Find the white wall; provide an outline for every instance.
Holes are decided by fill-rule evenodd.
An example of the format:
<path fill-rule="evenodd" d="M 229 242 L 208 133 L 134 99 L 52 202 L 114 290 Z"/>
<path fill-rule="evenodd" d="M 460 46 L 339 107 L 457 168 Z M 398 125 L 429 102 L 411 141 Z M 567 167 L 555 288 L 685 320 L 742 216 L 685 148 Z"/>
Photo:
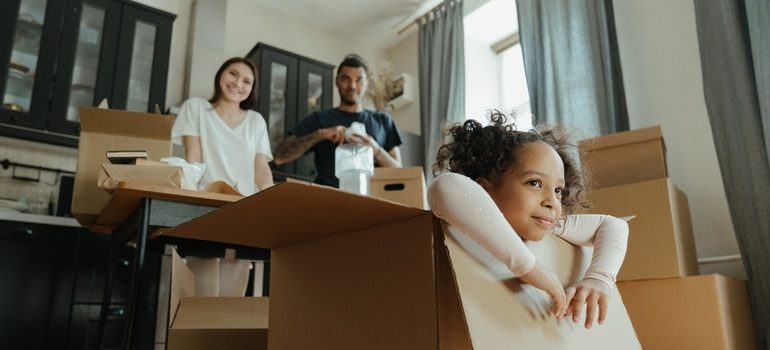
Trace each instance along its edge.
<path fill-rule="evenodd" d="M 421 135 L 419 88 L 418 36 L 417 31 L 414 31 L 399 43 L 388 49 L 386 53 L 387 60 L 393 65 L 395 76 L 404 73 L 409 74 L 412 78 L 413 102 L 391 113 L 399 130 L 419 135 Z"/>
<path fill-rule="evenodd" d="M 631 129 L 661 124 L 668 153 L 668 165 L 670 177 L 688 196 L 698 257 L 703 258 L 739 254 L 723 186 L 705 103 L 693 4 L 692 0 L 617 0 L 613 2 L 621 61 Z M 700 265 L 701 273 L 716 272 L 746 278 L 740 262 Z"/>

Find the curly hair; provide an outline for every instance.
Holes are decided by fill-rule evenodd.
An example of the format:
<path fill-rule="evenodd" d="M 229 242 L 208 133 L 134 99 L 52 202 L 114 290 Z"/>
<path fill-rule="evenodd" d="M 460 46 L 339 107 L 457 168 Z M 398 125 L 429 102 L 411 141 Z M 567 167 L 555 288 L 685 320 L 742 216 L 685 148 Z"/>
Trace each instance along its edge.
<path fill-rule="evenodd" d="M 516 130 L 515 124 L 507 124 L 508 117 L 500 111 L 494 110 L 489 113 L 490 126 L 482 126 L 477 120 L 468 120 L 463 123 L 450 125 L 443 130 L 442 135 L 445 140 L 437 152 L 436 162 L 433 166 L 433 176 L 445 171 L 458 173 L 475 180 L 482 177 L 497 185 L 504 175 L 509 173 L 517 163 L 519 153 L 525 145 L 538 141 L 543 141 L 554 148 L 564 164 L 565 176 L 565 186 L 561 200 L 564 214 L 571 214 L 578 205 L 584 208 L 589 207 L 582 197 L 586 184 L 586 180 L 582 170 L 580 150 L 563 128 L 554 126 L 539 126 L 529 131 Z"/>

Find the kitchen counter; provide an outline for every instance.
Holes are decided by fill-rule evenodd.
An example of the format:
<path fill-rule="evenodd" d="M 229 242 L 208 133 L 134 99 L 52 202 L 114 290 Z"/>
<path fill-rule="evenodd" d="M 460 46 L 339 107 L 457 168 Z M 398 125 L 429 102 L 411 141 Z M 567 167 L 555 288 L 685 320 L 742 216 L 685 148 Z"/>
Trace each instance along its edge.
<path fill-rule="evenodd" d="M 0 220 L 5 221 L 23 222 L 56 226 L 79 227 L 81 226 L 74 218 L 43 215 L 0 211 Z"/>

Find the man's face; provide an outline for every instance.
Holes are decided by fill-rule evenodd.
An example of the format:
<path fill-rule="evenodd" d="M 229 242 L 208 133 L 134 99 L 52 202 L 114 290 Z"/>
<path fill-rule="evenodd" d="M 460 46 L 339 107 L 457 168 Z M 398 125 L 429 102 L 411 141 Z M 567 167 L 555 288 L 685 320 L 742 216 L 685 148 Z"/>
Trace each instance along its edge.
<path fill-rule="evenodd" d="M 366 91 L 367 85 L 367 76 L 366 71 L 362 68 L 358 68 L 343 66 L 337 74 L 336 83 L 342 104 L 351 105 L 355 105 L 360 104 L 363 97 Z"/>

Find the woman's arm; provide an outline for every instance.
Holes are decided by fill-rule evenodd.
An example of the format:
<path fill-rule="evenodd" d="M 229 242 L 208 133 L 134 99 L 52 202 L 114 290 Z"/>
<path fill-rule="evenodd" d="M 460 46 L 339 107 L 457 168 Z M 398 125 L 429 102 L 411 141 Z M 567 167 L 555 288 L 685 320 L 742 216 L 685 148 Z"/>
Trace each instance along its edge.
<path fill-rule="evenodd" d="M 453 173 L 446 173 L 434 178 L 428 190 L 428 198 L 431 209 L 435 215 L 461 231 L 482 246 L 497 259 L 506 265 L 511 272 L 525 282 L 546 292 L 553 301 L 552 314 L 560 316 L 565 312 L 567 304 L 564 288 L 553 273 L 536 262 L 533 255 L 510 225 L 488 193 L 476 182 L 465 176 Z"/>
<path fill-rule="evenodd" d="M 182 137 L 185 153 L 185 160 L 189 163 L 202 163 L 201 141 L 200 137 L 196 136 L 184 135 Z"/>
<path fill-rule="evenodd" d="M 254 161 L 254 165 L 255 183 L 259 191 L 263 190 L 274 185 L 272 173 L 268 164 L 267 157 L 261 153 L 256 153 Z"/>

